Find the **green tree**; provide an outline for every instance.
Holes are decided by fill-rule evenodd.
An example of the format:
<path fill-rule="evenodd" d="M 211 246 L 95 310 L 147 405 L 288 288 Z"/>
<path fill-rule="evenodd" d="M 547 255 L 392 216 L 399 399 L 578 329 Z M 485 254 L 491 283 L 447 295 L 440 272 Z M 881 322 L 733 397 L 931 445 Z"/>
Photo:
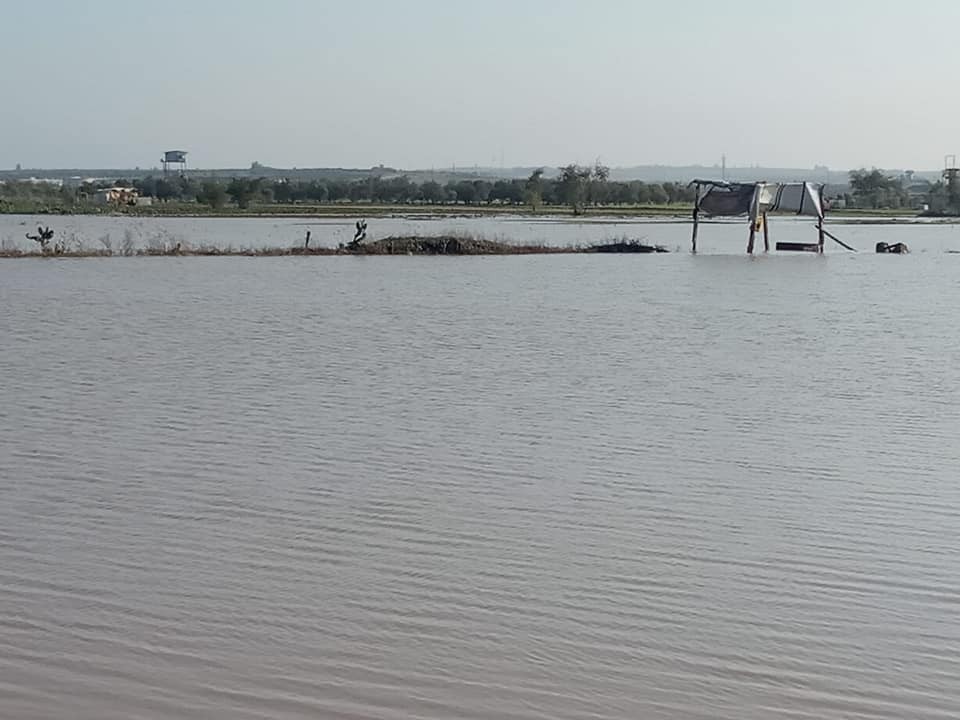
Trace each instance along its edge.
<path fill-rule="evenodd" d="M 319 203 L 326 203 L 330 198 L 330 189 L 326 183 L 314 181 L 309 184 L 305 191 L 307 198 Z"/>
<path fill-rule="evenodd" d="M 421 196 L 424 202 L 432 204 L 436 204 L 442 202 L 445 198 L 445 193 L 442 186 L 436 182 L 431 180 L 423 183 L 420 188 Z"/>
<path fill-rule="evenodd" d="M 632 183 L 622 182 L 613 184 L 611 198 L 613 202 L 623 205 L 633 204 L 637 202 L 637 193 Z"/>
<path fill-rule="evenodd" d="M 289 180 L 283 178 L 274 182 L 272 186 L 272 190 L 273 196 L 278 203 L 289 203 L 293 201 L 298 188 L 292 184 Z"/>
<path fill-rule="evenodd" d="M 956 196 L 952 197 L 948 184 L 942 181 L 938 181 L 930 186 L 927 196 L 927 203 L 931 213 L 939 215 L 955 215 L 960 214 L 960 203 L 958 203 Z"/>
<path fill-rule="evenodd" d="M 221 183 L 213 182 L 204 182 L 196 196 L 197 202 L 207 205 L 212 208 L 217 209 L 221 209 L 226 203 L 228 195 L 226 190 Z"/>
<path fill-rule="evenodd" d="M 587 185 L 588 202 L 593 205 L 603 205 L 609 201 L 610 194 L 609 179 L 610 169 L 597 161 L 591 172 Z"/>
<path fill-rule="evenodd" d="M 147 176 L 147 177 L 137 181 L 135 181 L 134 185 L 141 195 L 153 197 L 157 195 L 157 179 L 152 176 Z"/>
<path fill-rule="evenodd" d="M 900 207 L 908 202 L 907 194 L 900 179 L 888 175 L 876 168 L 868 170 L 862 168 L 849 172 L 849 182 L 855 203 L 858 207 L 871 208 L 895 208 Z"/>
<path fill-rule="evenodd" d="M 524 201 L 531 206 L 534 212 L 538 211 L 542 203 L 543 193 L 543 179 L 544 169 L 540 168 L 533 171 L 524 184 Z"/>
<path fill-rule="evenodd" d="M 167 201 L 178 197 L 178 187 L 167 178 L 161 178 L 157 180 L 155 188 L 157 198 L 162 201 Z"/>
<path fill-rule="evenodd" d="M 242 209 L 249 207 L 250 202 L 258 192 L 259 186 L 259 182 L 248 178 L 234 178 L 226 188 L 226 192 L 237 206 Z"/>
<path fill-rule="evenodd" d="M 463 180 L 455 184 L 454 189 L 456 196 L 457 202 L 462 202 L 465 204 L 472 204 L 476 202 L 477 198 L 476 190 L 473 181 Z"/>
<path fill-rule="evenodd" d="M 574 216 L 582 214 L 587 194 L 587 188 L 593 174 L 593 169 L 579 166 L 574 163 L 560 168 L 560 176 L 557 182 L 557 188 L 560 200 L 564 204 L 572 208 Z"/>
<path fill-rule="evenodd" d="M 350 188 L 349 183 L 343 180 L 332 180 L 326 183 L 327 195 L 327 199 L 332 202 L 336 202 L 341 201 L 349 197 Z"/>
<path fill-rule="evenodd" d="M 488 181 L 482 180 L 477 180 L 473 182 L 474 188 L 474 196 L 475 200 L 478 204 L 483 203 L 489 203 L 492 186 Z"/>
<path fill-rule="evenodd" d="M 647 202 L 654 204 L 665 204 L 669 202 L 669 197 L 662 184 L 658 183 L 651 183 L 646 185 L 647 195 Z"/>
<path fill-rule="evenodd" d="M 649 184 L 639 181 L 635 181 L 632 185 L 634 188 L 634 193 L 637 203 L 643 205 L 651 202 L 650 195 L 650 188 Z"/>
<path fill-rule="evenodd" d="M 498 180 L 492 186 L 488 199 L 492 202 L 499 202 L 505 204 L 521 204 L 524 199 L 524 195 L 523 184 L 518 180 L 509 181 L 507 180 Z"/>

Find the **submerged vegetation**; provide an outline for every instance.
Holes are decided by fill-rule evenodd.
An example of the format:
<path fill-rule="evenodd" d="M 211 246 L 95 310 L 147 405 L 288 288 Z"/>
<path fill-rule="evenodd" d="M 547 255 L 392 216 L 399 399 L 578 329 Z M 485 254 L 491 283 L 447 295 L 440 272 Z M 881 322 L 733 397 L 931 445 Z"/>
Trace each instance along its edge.
<path fill-rule="evenodd" d="M 102 242 L 103 247 L 94 249 L 64 243 L 53 248 L 48 246 L 39 251 L 24 251 L 18 248 L 0 247 L 0 258 L 81 258 L 104 257 L 159 257 L 222 256 L 265 257 L 317 255 L 325 256 L 428 255 L 453 255 L 457 256 L 559 254 L 606 252 L 667 252 L 662 247 L 645 245 L 635 240 L 623 240 L 601 245 L 558 247 L 543 245 L 520 245 L 470 236 L 441 235 L 437 236 L 395 236 L 368 242 L 355 242 L 335 248 L 321 247 L 310 247 L 308 241 L 301 246 L 246 249 L 207 247 L 189 247 L 180 242 L 173 244 L 154 244 L 148 247 L 134 249 L 126 243 L 118 252 L 114 252 L 111 242 Z"/>

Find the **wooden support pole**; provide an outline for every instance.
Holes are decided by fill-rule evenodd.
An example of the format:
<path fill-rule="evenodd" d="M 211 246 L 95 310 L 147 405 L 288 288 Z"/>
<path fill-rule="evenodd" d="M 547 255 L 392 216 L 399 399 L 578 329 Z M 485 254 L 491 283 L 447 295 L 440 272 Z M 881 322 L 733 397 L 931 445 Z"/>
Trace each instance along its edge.
<path fill-rule="evenodd" d="M 768 253 L 770 249 L 769 237 L 768 222 L 767 214 L 763 213 L 762 217 L 763 225 L 764 251 L 766 253 Z"/>
<path fill-rule="evenodd" d="M 701 185 L 696 182 L 695 187 L 694 207 L 692 217 L 693 217 L 692 240 L 692 253 L 697 254 L 697 242 L 699 218 L 699 203 L 701 191 Z"/>
<path fill-rule="evenodd" d="M 820 185 L 818 194 L 819 198 L 819 210 L 817 228 L 818 226 L 818 233 L 819 253 L 822 254 L 824 250 L 825 232 L 823 227 L 824 215 L 824 186 Z"/>
<path fill-rule="evenodd" d="M 747 248 L 747 253 L 751 255 L 753 254 L 755 238 L 756 228 L 756 223 L 752 218 L 750 222 L 750 227 L 749 238 Z"/>
<path fill-rule="evenodd" d="M 697 253 L 698 219 L 698 210 L 695 204 L 693 212 L 692 244 L 692 253 L 695 254 Z M 699 185 L 698 187 L 698 195 L 699 193 Z"/>

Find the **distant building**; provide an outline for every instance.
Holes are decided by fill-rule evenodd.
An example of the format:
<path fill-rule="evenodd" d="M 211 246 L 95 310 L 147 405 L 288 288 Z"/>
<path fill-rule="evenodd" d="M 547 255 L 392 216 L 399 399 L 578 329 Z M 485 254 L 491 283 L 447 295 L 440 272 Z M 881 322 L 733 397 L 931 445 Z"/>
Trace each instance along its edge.
<path fill-rule="evenodd" d="M 34 185 L 49 185 L 59 187 L 63 186 L 63 180 L 56 178 L 44 178 L 30 177 L 24 181 Z"/>
<path fill-rule="evenodd" d="M 142 204 L 138 202 L 139 194 L 137 190 L 133 188 L 119 187 L 111 187 L 96 190 L 91 199 L 94 203 L 100 205 L 133 205 Z"/>
<path fill-rule="evenodd" d="M 912 180 L 912 173 L 907 176 L 910 183 L 904 183 L 904 188 L 907 194 L 909 207 L 916 210 L 925 211 L 929 209 L 928 203 L 933 186 L 928 180 Z"/>

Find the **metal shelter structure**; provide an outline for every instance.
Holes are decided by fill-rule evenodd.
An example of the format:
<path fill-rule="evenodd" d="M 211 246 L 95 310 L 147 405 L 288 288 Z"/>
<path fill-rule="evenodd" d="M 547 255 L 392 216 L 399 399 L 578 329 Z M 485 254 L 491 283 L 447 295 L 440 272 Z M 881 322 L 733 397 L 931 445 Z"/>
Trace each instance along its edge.
<path fill-rule="evenodd" d="M 824 216 L 823 185 L 809 182 L 793 183 L 732 183 L 725 181 L 695 179 L 690 183 L 696 190 L 693 214 L 692 251 L 696 254 L 700 214 L 710 217 L 747 217 L 749 222 L 748 254 L 753 254 L 756 233 L 762 229 L 765 253 L 769 251 L 770 234 L 767 219 L 768 213 L 781 213 L 815 217 L 818 233 L 818 243 L 799 243 L 787 242 L 777 243 L 776 249 L 790 251 L 823 252 L 825 233 L 823 226 Z"/>

